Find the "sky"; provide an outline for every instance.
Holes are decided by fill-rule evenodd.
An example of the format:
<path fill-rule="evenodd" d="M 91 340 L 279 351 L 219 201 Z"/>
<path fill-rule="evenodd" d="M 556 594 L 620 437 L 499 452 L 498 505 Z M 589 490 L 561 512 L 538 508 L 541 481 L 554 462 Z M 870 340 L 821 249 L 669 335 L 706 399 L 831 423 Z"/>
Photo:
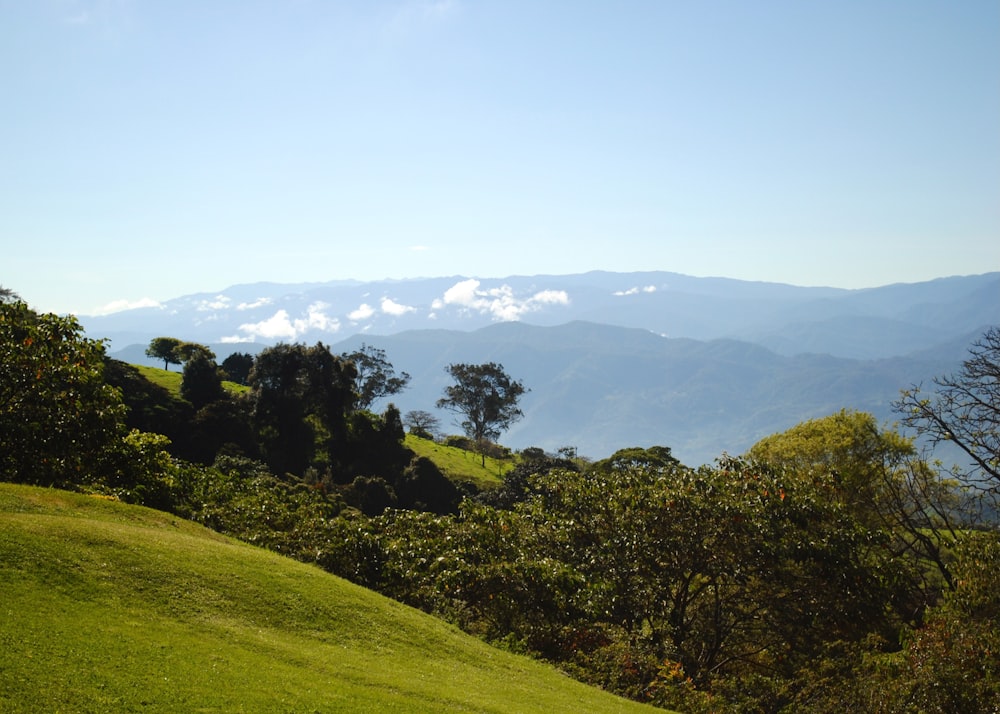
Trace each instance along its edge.
<path fill-rule="evenodd" d="M 681 1 L 397 0 L 212 0 L 0 0 L 0 282 L 38 310 L 89 315 L 257 281 L 300 282 L 661 270 L 695 275 L 857 288 L 1000 270 L 1000 3 L 995 0 Z"/>

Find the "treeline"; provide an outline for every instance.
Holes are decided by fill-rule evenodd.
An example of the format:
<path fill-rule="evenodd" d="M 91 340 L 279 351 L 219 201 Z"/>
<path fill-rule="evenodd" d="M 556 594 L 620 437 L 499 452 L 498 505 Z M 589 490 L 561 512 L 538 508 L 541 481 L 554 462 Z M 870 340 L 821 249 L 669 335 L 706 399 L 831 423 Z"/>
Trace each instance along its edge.
<path fill-rule="evenodd" d="M 595 463 L 531 450 L 496 489 L 461 493 L 427 460 L 417 459 L 404 448 L 402 422 L 393 407 L 378 415 L 362 407 L 355 361 L 318 346 L 284 345 L 261 353 L 247 375 L 244 395 L 223 391 L 214 358 L 194 351 L 185 363 L 185 401 L 166 396 L 130 367 L 106 360 L 100 343 L 85 339 L 75 319 L 36 314 L 20 301 L 0 301 L 0 478 L 102 492 L 178 513 L 238 537 L 312 563 L 439 616 L 504 647 L 550 660 L 575 677 L 635 699 L 693 712 L 993 712 L 1000 699 L 1000 539 L 989 500 L 1000 486 L 997 460 L 1000 330 L 988 330 L 959 374 L 939 380 L 932 395 L 905 392 L 897 405 L 902 420 L 931 440 L 949 440 L 967 453 L 969 468 L 948 472 L 922 457 L 912 442 L 865 414 L 845 411 L 764 439 L 741 457 L 722 456 L 715 465 L 692 469 L 678 462 L 667 447 L 624 450 Z"/>
<path fill-rule="evenodd" d="M 403 446 L 404 428 L 399 410 L 390 403 L 381 414 L 370 410 L 375 401 L 399 392 L 410 378 L 404 373 L 398 376 L 382 350 L 366 346 L 351 354 L 334 355 L 326 345 L 281 344 L 265 349 L 255 357 L 237 352 L 217 366 L 214 355 L 206 347 L 170 338 L 156 338 L 147 353 L 183 367 L 180 398 L 145 379 L 135 367 L 106 358 L 104 370 L 108 383 L 120 389 L 127 409 L 126 426 L 168 436 L 171 456 L 208 467 L 222 457 L 221 463 L 230 464 L 239 459 L 256 462 L 283 480 L 305 484 L 370 514 L 381 513 L 386 507 L 415 508 L 444 513 L 456 511 L 461 495 L 457 488 L 426 459 L 419 459 Z M 223 380 L 246 386 L 245 390 L 224 390 Z"/>

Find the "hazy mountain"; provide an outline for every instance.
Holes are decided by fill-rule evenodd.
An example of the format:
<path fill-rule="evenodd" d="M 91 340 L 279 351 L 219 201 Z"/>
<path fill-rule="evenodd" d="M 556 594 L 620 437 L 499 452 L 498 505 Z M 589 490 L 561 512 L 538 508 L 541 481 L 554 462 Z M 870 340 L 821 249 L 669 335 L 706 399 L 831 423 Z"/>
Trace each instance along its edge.
<path fill-rule="evenodd" d="M 691 466 L 709 462 L 723 452 L 740 453 L 757 440 L 809 418 L 824 416 L 845 407 L 869 411 L 884 421 L 892 419 L 890 404 L 902 389 L 955 368 L 977 332 L 923 355 L 864 361 L 812 354 L 784 357 L 752 343 L 725 339 L 706 341 L 666 338 L 646 330 L 578 322 L 548 327 L 505 322 L 470 332 L 450 330 L 414 330 L 387 336 L 358 335 L 330 346 L 335 353 L 355 351 L 363 342 L 384 349 L 396 369 L 411 374 L 410 388 L 392 399 L 402 412 L 419 409 L 435 412 L 434 404 L 450 381 L 444 367 L 449 363 L 497 361 L 532 390 L 521 399 L 526 417 L 502 437 L 503 443 L 514 448 L 537 446 L 553 451 L 564 446 L 576 446 L 583 455 L 602 457 L 626 446 L 666 445 Z M 112 355 L 130 362 L 142 362 L 142 344 Z M 445 432 L 458 433 L 449 413 L 439 412 Z"/>
<path fill-rule="evenodd" d="M 594 273 L 578 275 L 474 280 L 460 277 L 369 283 L 345 282 L 293 285 L 264 283 L 231 287 L 218 293 L 185 296 L 156 307 L 81 319 L 90 336 L 112 338 L 112 355 L 130 362 L 148 362 L 142 353 L 151 338 L 163 335 L 210 344 L 220 361 L 232 351 L 254 352 L 279 341 L 329 344 L 336 353 L 353 351 L 364 342 L 384 349 L 396 369 L 412 375 L 410 388 L 394 400 L 401 410 L 432 410 L 448 381 L 444 368 L 448 363 L 498 361 L 532 390 L 522 401 L 526 417 L 502 438 L 509 446 L 576 447 L 584 454 L 601 458 L 624 446 L 663 444 L 692 466 L 709 461 L 725 451 L 737 454 L 761 437 L 845 407 L 869 411 L 882 419 L 892 419 L 889 405 L 902 389 L 958 367 L 970 343 L 990 324 L 1000 324 L 1000 273 L 862 290 L 814 288 L 658 273 Z M 455 432 L 447 414 L 440 414 L 448 430 Z"/>
<path fill-rule="evenodd" d="M 116 350 L 163 334 L 203 343 L 331 342 L 357 334 L 388 335 L 415 329 L 475 330 L 497 322 L 518 321 L 543 327 L 581 321 L 640 328 L 671 337 L 702 339 L 731 338 L 754 342 L 787 356 L 809 351 L 865 359 L 904 355 L 1000 321 L 1000 272 L 862 290 L 814 288 L 716 278 L 699 278 L 664 272 L 630 273 L 595 272 L 566 276 L 516 276 L 499 279 L 455 277 L 362 283 L 349 281 L 287 285 L 267 283 L 234 286 L 218 292 L 182 296 L 155 307 L 80 318 L 91 336 L 111 339 Z"/>

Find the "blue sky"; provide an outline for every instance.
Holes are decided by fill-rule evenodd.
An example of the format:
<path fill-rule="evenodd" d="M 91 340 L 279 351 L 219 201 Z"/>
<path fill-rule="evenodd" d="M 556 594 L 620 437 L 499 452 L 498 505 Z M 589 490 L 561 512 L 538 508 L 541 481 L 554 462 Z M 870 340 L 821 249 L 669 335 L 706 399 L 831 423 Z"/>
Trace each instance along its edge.
<path fill-rule="evenodd" d="M 314 0 L 253 1 L 0 0 L 0 242 L 0 281 L 38 309 L 86 314 L 254 281 L 302 281 L 650 270 L 854 288 L 1000 270 L 1000 4 L 994 0 L 601 2 L 473 0 L 339 2 Z"/>

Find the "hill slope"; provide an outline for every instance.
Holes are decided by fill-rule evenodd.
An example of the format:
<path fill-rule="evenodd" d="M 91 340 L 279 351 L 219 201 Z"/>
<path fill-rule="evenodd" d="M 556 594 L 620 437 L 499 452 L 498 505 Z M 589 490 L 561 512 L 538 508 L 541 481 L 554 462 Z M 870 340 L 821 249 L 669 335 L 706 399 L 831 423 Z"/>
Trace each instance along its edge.
<path fill-rule="evenodd" d="M 0 484 L 0 710 L 7 712 L 64 711 L 284 711 L 571 712 L 652 711 L 579 684 L 542 664 L 493 649 L 430 617 L 312 568 L 227 539 L 164 513 L 65 492 Z"/>

